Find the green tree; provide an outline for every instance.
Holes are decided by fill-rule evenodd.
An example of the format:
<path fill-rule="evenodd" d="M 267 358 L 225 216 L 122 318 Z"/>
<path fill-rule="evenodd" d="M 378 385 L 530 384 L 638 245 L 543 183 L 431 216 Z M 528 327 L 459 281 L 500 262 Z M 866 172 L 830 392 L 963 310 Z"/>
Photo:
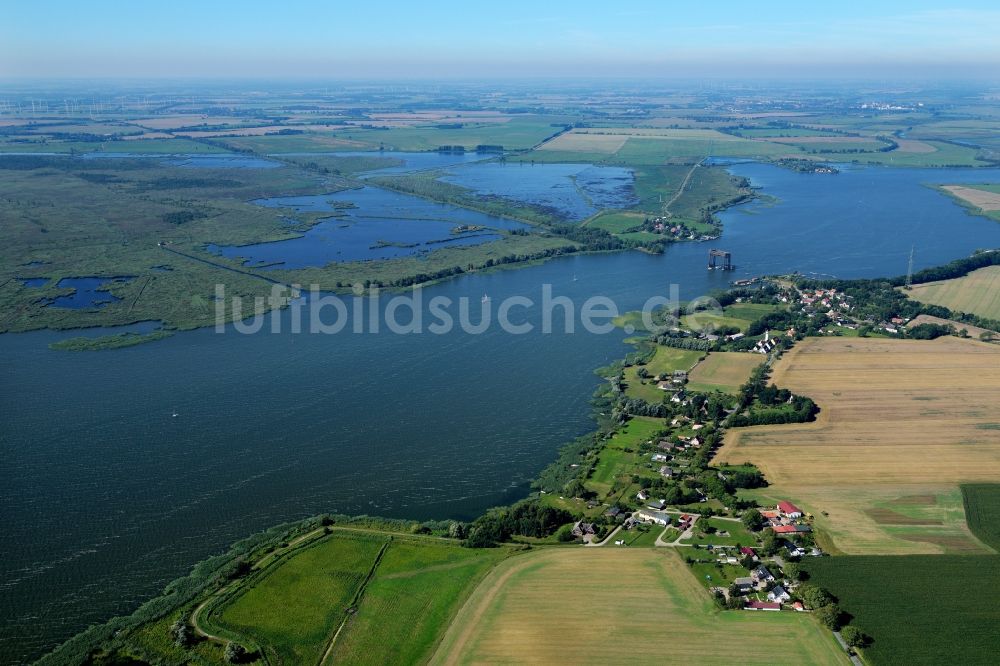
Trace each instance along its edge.
<path fill-rule="evenodd" d="M 798 588 L 797 593 L 808 608 L 817 609 L 833 602 L 831 595 L 824 589 L 814 584 L 803 584 Z"/>
<path fill-rule="evenodd" d="M 188 647 L 193 641 L 193 635 L 191 631 L 186 618 L 182 615 L 171 625 L 170 632 L 176 646 L 183 648 Z"/>
<path fill-rule="evenodd" d="M 759 510 L 752 508 L 744 513 L 741 519 L 744 526 L 751 531 L 756 531 L 762 528 L 765 523 L 764 519 Z"/>
<path fill-rule="evenodd" d="M 784 567 L 784 574 L 791 580 L 796 581 L 800 580 L 802 571 L 801 567 L 799 564 L 792 562 L 787 562 Z"/>
<path fill-rule="evenodd" d="M 233 642 L 228 642 L 224 652 L 224 657 L 227 663 L 235 664 L 237 663 L 241 663 L 247 658 L 247 649 L 240 644 Z"/>
<path fill-rule="evenodd" d="M 836 630 L 840 626 L 842 613 L 837 605 L 832 603 L 822 606 L 814 611 L 814 615 L 823 625 L 832 630 Z"/>
<path fill-rule="evenodd" d="M 860 629 L 852 625 L 850 625 L 842 628 L 841 635 L 845 642 L 852 647 L 863 647 L 870 643 L 870 639 Z"/>

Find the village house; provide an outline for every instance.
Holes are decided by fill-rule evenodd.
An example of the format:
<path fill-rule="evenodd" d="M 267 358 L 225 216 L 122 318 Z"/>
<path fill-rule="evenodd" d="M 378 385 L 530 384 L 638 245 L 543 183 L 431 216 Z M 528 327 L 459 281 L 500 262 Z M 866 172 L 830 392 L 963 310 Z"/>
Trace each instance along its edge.
<path fill-rule="evenodd" d="M 579 521 L 574 524 L 571 533 L 578 538 L 583 538 L 596 534 L 596 529 L 594 523 L 588 523 L 581 521 Z"/>
<path fill-rule="evenodd" d="M 753 548 L 743 546 L 745 547 L 740 547 L 740 553 L 745 556 L 748 556 L 754 559 L 755 561 L 758 560 L 758 556 Z"/>
<path fill-rule="evenodd" d="M 651 456 L 651 460 L 654 462 L 665 462 L 669 459 L 665 454 L 660 453 L 656 453 Z"/>
<path fill-rule="evenodd" d="M 811 527 L 807 525 L 802 525 L 791 524 L 787 525 L 779 525 L 772 528 L 775 534 L 786 534 L 805 533 L 811 531 Z"/>
<path fill-rule="evenodd" d="M 636 498 L 640 501 L 644 501 L 648 500 L 649 496 L 646 490 L 642 489 L 637 493 Z"/>
<path fill-rule="evenodd" d="M 774 577 L 765 566 L 761 565 L 751 571 L 751 576 L 756 583 L 760 584 L 775 581 Z"/>
<path fill-rule="evenodd" d="M 617 506 L 612 506 L 606 511 L 604 515 L 611 518 L 617 518 L 623 511 Z"/>
<path fill-rule="evenodd" d="M 675 472 L 671 467 L 664 465 L 659 470 L 659 474 L 665 478 L 671 479 L 675 476 Z"/>
<path fill-rule="evenodd" d="M 638 512 L 638 517 L 642 520 L 656 524 L 665 526 L 670 524 L 671 520 L 671 516 L 668 514 L 661 511 L 643 509 Z"/>
<path fill-rule="evenodd" d="M 781 604 L 776 602 L 769 602 L 751 601 L 744 607 L 748 610 L 763 611 L 781 611 Z"/>
<path fill-rule="evenodd" d="M 780 585 L 775 587 L 770 591 L 768 592 L 767 597 L 769 601 L 777 602 L 781 603 L 789 601 L 791 597 L 787 591 Z"/>
<path fill-rule="evenodd" d="M 666 502 L 662 499 L 652 501 L 647 505 L 649 509 L 656 510 L 663 510 L 666 506 Z"/>
<path fill-rule="evenodd" d="M 765 331 L 764 338 L 758 341 L 753 348 L 753 352 L 763 354 L 768 354 L 775 349 L 777 345 L 776 341 L 770 337 L 770 330 Z"/>
<path fill-rule="evenodd" d="M 733 582 L 737 589 L 740 593 L 744 593 L 748 592 L 752 590 L 754 586 L 754 580 L 750 577 L 739 577 L 735 578 Z"/>
<path fill-rule="evenodd" d="M 799 518 L 803 516 L 803 512 L 800 509 L 790 502 L 786 501 L 778 502 L 776 509 L 783 515 L 791 519 Z"/>

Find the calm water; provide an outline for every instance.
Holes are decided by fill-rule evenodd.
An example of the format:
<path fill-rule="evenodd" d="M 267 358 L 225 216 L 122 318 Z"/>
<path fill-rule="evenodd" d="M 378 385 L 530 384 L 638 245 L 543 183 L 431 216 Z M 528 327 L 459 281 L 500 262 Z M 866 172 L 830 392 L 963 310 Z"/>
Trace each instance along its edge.
<path fill-rule="evenodd" d="M 127 278 L 89 277 L 78 277 L 76 278 L 62 278 L 56 285 L 60 288 L 75 288 L 73 293 L 54 298 L 48 307 L 69 308 L 75 309 L 88 308 L 101 308 L 110 303 L 121 299 L 107 291 L 101 290 L 113 282 L 118 281 L 127 281 Z M 43 283 L 49 281 L 45 279 Z"/>
<path fill-rule="evenodd" d="M 601 167 L 588 164 L 544 164 L 526 165 L 522 163 L 510 164 L 495 162 L 484 162 L 451 169 L 442 180 L 469 188 L 481 194 L 503 197 L 552 209 L 568 221 L 582 220 L 605 208 L 623 208 L 636 204 L 633 188 L 634 177 L 631 170 L 619 167 Z"/>
<path fill-rule="evenodd" d="M 483 509 L 521 497 L 562 442 L 589 429 L 588 398 L 599 381 L 591 370 L 624 354 L 623 334 L 505 334 L 494 327 L 483 335 L 297 334 L 217 334 L 208 329 L 182 333 L 157 343 L 103 353 L 60 353 L 46 349 L 49 342 L 79 333 L 40 332 L 0 336 L 0 522 L 6 530 L 0 548 L 0 652 L 7 663 L 36 655 L 89 624 L 132 609 L 204 556 L 222 551 L 231 541 L 274 523 L 326 511 L 412 517 L 472 517 Z M 705 271 L 708 244 L 676 244 L 663 257 L 634 253 L 571 257 L 516 271 L 470 275 L 427 289 L 425 296 L 469 297 L 475 318 L 483 292 L 494 302 L 520 294 L 539 302 L 543 283 L 578 302 L 593 294 L 609 295 L 624 311 L 677 283 L 683 299 L 724 287 L 730 279 L 776 271 L 860 277 L 904 273 L 912 244 L 916 268 L 943 263 L 982 247 L 1000 247 L 1000 224 L 970 214 L 920 183 L 998 181 L 1000 171 L 849 170 L 835 176 L 800 174 L 760 165 L 732 166 L 781 200 L 776 205 L 754 204 L 725 212 L 725 236 L 711 245 L 731 250 L 739 270 L 729 274 Z M 537 307 L 525 315 L 537 324 Z"/>
<path fill-rule="evenodd" d="M 19 278 L 23 285 L 30 288 L 37 288 L 43 286 L 49 282 L 50 278 L 44 277 L 38 278 Z"/>
<path fill-rule="evenodd" d="M 521 223 L 374 187 L 365 187 L 331 194 L 262 199 L 255 202 L 262 206 L 293 209 L 297 211 L 334 211 L 337 203 L 352 203 L 355 207 L 341 210 L 342 215 L 316 224 L 300 237 L 282 241 L 241 246 L 208 246 L 207 250 L 229 257 L 243 257 L 249 265 L 266 264 L 270 268 L 300 268 L 325 265 L 331 262 L 340 262 L 391 258 L 423 254 L 442 247 L 479 244 L 501 238 L 497 233 L 489 233 L 488 229 L 508 229 L 528 228 Z M 474 225 L 487 230 L 455 232 L 456 228 L 465 225 Z"/>

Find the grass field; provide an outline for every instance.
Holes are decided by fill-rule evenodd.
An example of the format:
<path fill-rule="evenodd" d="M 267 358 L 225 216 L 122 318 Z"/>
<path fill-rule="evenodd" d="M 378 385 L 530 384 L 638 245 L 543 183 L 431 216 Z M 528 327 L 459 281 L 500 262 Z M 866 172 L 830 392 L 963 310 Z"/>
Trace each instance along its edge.
<path fill-rule="evenodd" d="M 790 498 L 816 516 L 817 526 L 840 551 L 855 554 L 986 552 L 986 547 L 967 530 L 956 493 L 959 483 L 992 482 L 1000 477 L 1000 437 L 995 410 L 1000 401 L 1000 349 L 986 343 L 949 337 L 931 341 L 845 338 L 809 338 L 784 355 L 775 368 L 773 383 L 814 399 L 822 410 L 815 423 L 747 428 L 729 431 L 716 461 L 739 464 L 747 460 L 757 464 L 772 485 L 765 492 L 772 496 Z M 872 510 L 903 505 L 911 498 L 922 496 L 929 507 L 924 517 L 937 523 L 884 520 L 891 515 Z"/>
<path fill-rule="evenodd" d="M 914 285 L 907 295 L 916 300 L 926 303 L 944 306 L 955 311 L 969 313 L 992 319 L 1000 319 L 1000 266 L 988 266 L 974 271 L 963 277 L 947 280 Z"/>
<path fill-rule="evenodd" d="M 347 615 L 347 609 L 375 562 L 379 552 L 389 541 L 384 537 L 347 535 L 338 533 L 306 548 L 267 573 L 213 613 L 212 622 L 229 631 L 252 637 L 262 647 L 273 662 L 284 664 L 318 663 L 336 629 Z"/>
<path fill-rule="evenodd" d="M 474 585 L 491 568 L 509 553 L 503 549 L 475 549 L 463 548 L 457 544 L 438 544 L 427 542 L 411 542 L 396 538 L 385 553 L 373 578 L 367 587 L 356 614 L 352 615 L 331 651 L 328 663 L 361 664 L 413 664 L 426 662 L 449 622 Z"/>
<path fill-rule="evenodd" d="M 763 355 L 741 352 L 713 352 L 696 366 L 689 375 L 688 389 L 699 391 L 712 391 L 716 390 L 728 393 L 734 393 L 738 391 L 739 387 L 747 381 L 753 369 L 760 365 L 764 360 Z"/>
<path fill-rule="evenodd" d="M 778 310 L 781 306 L 769 304 L 737 303 L 724 307 L 721 314 L 716 314 L 710 311 L 699 312 L 682 317 L 681 324 L 690 330 L 700 331 L 708 329 L 712 330 L 724 326 L 733 326 L 738 328 L 742 331 L 746 331 L 750 324 L 765 315 Z"/>
<path fill-rule="evenodd" d="M 631 228 L 641 225 L 647 216 L 641 213 L 627 212 L 619 212 L 606 212 L 602 213 L 588 221 L 585 225 L 602 229 L 614 234 L 620 234 Z"/>
<path fill-rule="evenodd" d="M 807 615 L 794 613 L 719 612 L 689 569 L 671 549 L 603 548 L 553 549 L 521 555 L 503 562 L 480 583 L 448 630 L 431 664 L 498 663 L 573 663 L 584 664 L 677 662 L 707 664 L 847 664 L 846 655 L 835 645 L 832 635 Z"/>
<path fill-rule="evenodd" d="M 669 374 L 676 370 L 689 371 L 706 354 L 703 352 L 662 346 L 658 346 L 652 359 L 643 366 L 633 366 L 625 369 L 626 395 L 639 398 L 654 403 L 658 403 L 663 399 L 664 391 L 658 388 L 656 377 L 662 373 Z M 644 368 L 651 376 L 644 380 L 636 375 L 640 368 Z"/>
<path fill-rule="evenodd" d="M 995 602 L 1000 594 L 1000 556 L 916 556 L 886 556 L 810 558 L 804 564 L 811 581 L 831 591 L 837 598 L 842 609 L 853 616 L 852 623 L 874 639 L 872 645 L 864 650 L 866 659 L 876 666 L 919 664 L 994 664 L 1000 651 L 1000 606 Z"/>
<path fill-rule="evenodd" d="M 989 545 L 995 550 L 1000 552 L 1000 484 L 965 484 L 961 486 L 964 509 L 969 528 L 980 540 Z"/>
<path fill-rule="evenodd" d="M 633 417 L 603 447 L 592 475 L 586 484 L 602 496 L 607 496 L 613 489 L 616 481 L 622 481 L 624 486 L 628 486 L 631 475 L 640 471 L 648 464 L 648 458 L 638 455 L 637 450 L 640 444 L 651 439 L 664 425 L 662 419 L 643 417 Z"/>
<path fill-rule="evenodd" d="M 696 524 L 692 538 L 683 540 L 681 543 L 696 545 L 752 546 L 759 541 L 737 520 L 726 520 L 719 518 L 710 518 L 706 520 L 699 520 Z M 716 532 L 710 533 L 704 531 L 707 524 L 715 528 Z"/>

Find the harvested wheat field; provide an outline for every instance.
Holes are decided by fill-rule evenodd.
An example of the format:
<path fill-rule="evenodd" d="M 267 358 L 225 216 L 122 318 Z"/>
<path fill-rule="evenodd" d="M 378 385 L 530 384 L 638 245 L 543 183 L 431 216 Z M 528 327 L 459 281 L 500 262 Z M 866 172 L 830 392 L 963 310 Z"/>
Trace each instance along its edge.
<path fill-rule="evenodd" d="M 912 298 L 921 302 L 944 306 L 954 311 L 970 313 L 993 319 L 1000 319 L 1000 266 L 986 266 L 960 278 L 914 285 L 906 294 Z"/>
<path fill-rule="evenodd" d="M 955 196 L 985 211 L 989 211 L 1000 210 L 1000 193 L 977 188 L 954 185 L 946 185 L 941 187 Z"/>
<path fill-rule="evenodd" d="M 816 515 L 818 527 L 832 537 L 834 548 L 847 553 L 963 552 L 987 549 L 969 534 L 960 512 L 951 512 L 934 519 L 896 519 L 880 510 L 905 497 L 933 496 L 936 503 L 964 482 L 1000 480 L 1000 346 L 946 336 L 933 341 L 877 339 L 811 338 L 800 343 L 778 362 L 772 379 L 777 385 L 814 398 L 822 411 L 815 423 L 747 428 L 730 431 L 716 461 L 734 463 L 752 461 L 760 467 L 772 485 L 767 494 L 788 496 Z"/>
<path fill-rule="evenodd" d="M 438 664 L 492 663 L 577 664 L 639 663 L 760 664 L 847 664 L 847 657 L 836 645 L 831 634 L 806 614 L 790 612 L 772 613 L 716 610 L 708 594 L 673 550 L 603 548 L 551 548 L 513 557 L 500 564 L 481 582 L 452 623 L 431 663 Z"/>

